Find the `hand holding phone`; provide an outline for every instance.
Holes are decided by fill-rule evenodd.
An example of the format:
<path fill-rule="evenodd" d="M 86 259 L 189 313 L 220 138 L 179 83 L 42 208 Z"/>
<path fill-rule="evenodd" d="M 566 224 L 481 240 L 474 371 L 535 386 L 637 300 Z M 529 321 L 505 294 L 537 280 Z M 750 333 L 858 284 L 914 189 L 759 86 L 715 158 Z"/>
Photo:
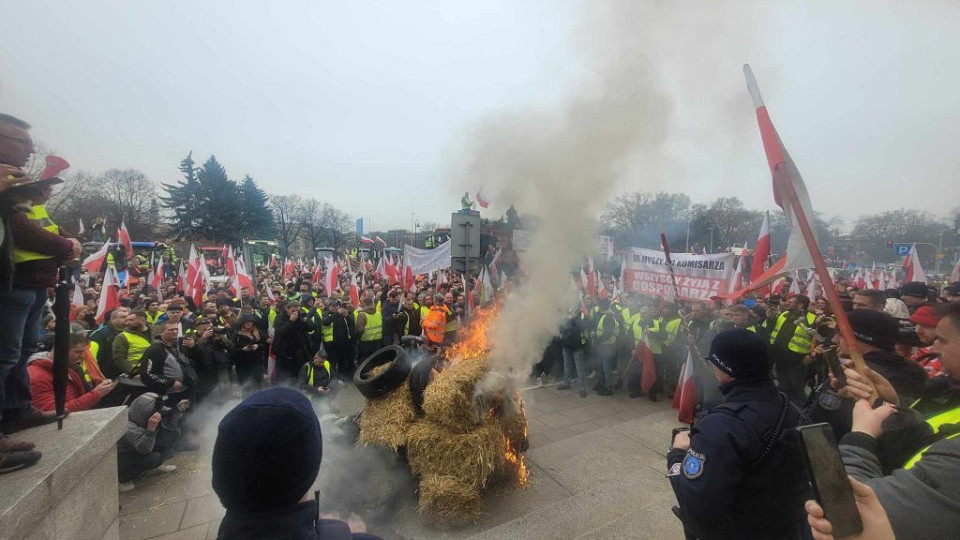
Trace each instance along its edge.
<path fill-rule="evenodd" d="M 834 537 L 842 538 L 861 533 L 864 527 L 854 497 L 831 427 L 826 422 L 796 428 L 803 442 L 807 468 L 817 501 L 823 512 L 823 517 L 831 523 Z"/>

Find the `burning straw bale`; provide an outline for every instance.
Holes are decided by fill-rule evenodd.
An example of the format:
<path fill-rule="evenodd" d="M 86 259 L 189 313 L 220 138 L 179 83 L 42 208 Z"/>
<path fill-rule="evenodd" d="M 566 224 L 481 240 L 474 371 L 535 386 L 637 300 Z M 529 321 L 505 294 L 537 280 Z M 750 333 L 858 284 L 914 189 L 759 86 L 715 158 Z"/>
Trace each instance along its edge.
<path fill-rule="evenodd" d="M 433 474 L 420 478 L 419 512 L 424 521 L 440 528 L 448 528 L 478 521 L 482 511 L 482 501 L 481 492 L 453 477 Z"/>
<path fill-rule="evenodd" d="M 426 417 L 431 421 L 442 425 L 448 429 L 462 433 L 474 429 L 483 418 L 478 418 L 473 402 L 473 398 L 475 387 L 488 371 L 487 361 L 481 357 L 476 357 L 457 360 L 434 379 L 425 389 L 423 407 Z"/>
<path fill-rule="evenodd" d="M 397 449 L 405 444 L 408 429 L 414 423 L 416 416 L 411 401 L 411 395 L 408 384 L 405 380 L 400 387 L 381 398 L 377 399 L 367 400 L 364 405 L 360 419 L 360 433 L 356 443 L 361 446 L 374 445 L 382 445 Z"/>
<path fill-rule="evenodd" d="M 466 433 L 455 433 L 443 426 L 424 421 L 418 422 L 409 428 L 407 440 L 407 455 L 412 472 L 424 478 L 428 476 L 437 475 L 453 478 L 477 490 L 484 488 L 489 477 L 497 470 L 503 467 L 504 458 L 504 435 L 499 421 L 492 419 Z"/>

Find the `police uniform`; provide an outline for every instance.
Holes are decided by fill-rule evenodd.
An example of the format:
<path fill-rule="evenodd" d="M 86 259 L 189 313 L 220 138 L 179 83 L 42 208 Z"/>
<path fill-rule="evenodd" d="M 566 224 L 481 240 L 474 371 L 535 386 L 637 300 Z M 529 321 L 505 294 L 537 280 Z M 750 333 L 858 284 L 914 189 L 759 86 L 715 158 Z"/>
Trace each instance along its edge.
<path fill-rule="evenodd" d="M 672 448 L 667 455 L 669 477 L 679 505 L 675 511 L 682 521 L 688 538 L 715 539 L 763 539 L 798 538 L 805 519 L 803 505 L 809 493 L 801 446 L 794 429 L 800 422 L 800 413 L 776 387 L 769 375 L 770 367 L 765 340 L 744 329 L 734 329 L 719 334 L 712 343 L 708 361 L 735 379 L 720 386 L 726 401 L 710 410 L 691 428 L 689 449 Z"/>

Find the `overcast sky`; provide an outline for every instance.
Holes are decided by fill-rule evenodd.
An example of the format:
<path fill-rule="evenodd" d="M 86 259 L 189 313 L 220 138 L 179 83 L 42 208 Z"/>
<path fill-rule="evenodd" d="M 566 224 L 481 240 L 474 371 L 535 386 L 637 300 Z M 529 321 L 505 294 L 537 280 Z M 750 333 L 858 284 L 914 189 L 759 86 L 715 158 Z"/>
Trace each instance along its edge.
<path fill-rule="evenodd" d="M 235 180 L 249 173 L 270 193 L 307 195 L 336 205 L 376 229 L 410 226 L 411 211 L 422 221 L 448 221 L 459 200 L 458 164 L 472 126 L 503 109 L 548 109 L 568 96 L 586 72 L 576 59 L 589 4 L 575 1 L 487 0 L 483 2 L 423 1 L 101 1 L 0 0 L 5 32 L 0 47 L 0 110 L 32 122 L 34 137 L 70 161 L 75 169 L 139 168 L 158 183 L 177 180 L 179 160 L 191 149 L 199 162 L 214 153 Z M 623 15 L 637 18 L 637 32 L 650 32 L 646 54 L 672 104 L 661 169 L 655 172 L 632 170 L 619 181 L 620 190 L 681 190 L 700 202 L 722 195 L 736 196 L 758 210 L 772 207 L 770 180 L 740 66 L 750 61 L 783 140 L 805 177 L 815 209 L 845 218 L 900 207 L 926 209 L 939 216 L 960 205 L 960 83 L 956 62 L 960 55 L 960 2 L 778 2 L 761 10 L 746 3 L 678 2 L 646 12 L 633 7 Z M 509 201 L 494 201 L 501 211 Z"/>

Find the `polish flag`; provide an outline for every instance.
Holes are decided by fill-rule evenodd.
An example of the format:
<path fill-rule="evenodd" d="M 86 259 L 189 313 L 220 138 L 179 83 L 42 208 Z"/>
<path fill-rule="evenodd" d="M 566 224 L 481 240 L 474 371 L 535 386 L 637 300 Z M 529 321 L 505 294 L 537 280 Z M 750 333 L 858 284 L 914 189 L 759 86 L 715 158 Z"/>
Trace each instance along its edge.
<path fill-rule="evenodd" d="M 104 279 L 102 285 L 95 318 L 98 323 L 103 323 L 107 312 L 119 306 L 118 293 L 118 286 L 113 272 L 107 271 L 104 275 Z"/>
<path fill-rule="evenodd" d="M 376 235 L 375 234 L 374 240 L 376 243 L 382 245 L 383 247 L 387 247 L 387 243 L 380 236 Z"/>
<path fill-rule="evenodd" d="M 226 249 L 226 255 L 224 260 L 225 268 L 227 276 L 232 277 L 236 277 L 236 264 L 235 255 L 232 246 L 228 246 Z"/>
<path fill-rule="evenodd" d="M 592 257 L 588 257 L 587 286 L 587 294 L 593 297 L 595 300 L 598 299 L 598 292 L 596 274 L 594 269 L 594 265 Z"/>
<path fill-rule="evenodd" d="M 268 301 L 272 305 L 276 305 L 276 299 L 270 286 L 268 282 L 265 279 L 264 284 L 265 290 Z"/>
<path fill-rule="evenodd" d="M 73 293 L 71 302 L 72 306 L 77 307 L 83 307 L 85 304 L 85 300 L 83 290 L 80 285 L 79 281 L 75 283 L 74 291 Z"/>
<path fill-rule="evenodd" d="M 181 291 L 185 291 L 187 282 L 186 280 L 187 276 L 183 261 L 181 258 L 179 265 L 178 272 L 177 277 L 178 275 L 179 288 Z"/>
<path fill-rule="evenodd" d="M 195 246 L 191 244 L 189 255 L 188 254 L 186 277 L 182 287 L 185 295 L 188 296 L 193 296 L 193 288 L 200 270 L 197 252 Z M 183 274 L 181 271 L 181 277 Z"/>
<path fill-rule="evenodd" d="M 389 260 L 385 265 L 385 272 L 387 280 L 389 285 L 394 285 L 400 282 L 400 276 L 399 271 L 396 265 L 393 260 Z"/>
<path fill-rule="evenodd" d="M 90 273 L 99 273 L 103 265 L 103 264 L 106 259 L 109 248 L 109 241 L 104 243 L 100 249 L 86 258 L 82 263 L 82 267 Z"/>
<path fill-rule="evenodd" d="M 812 272 L 810 278 L 807 284 L 806 295 L 811 301 L 815 300 L 819 291 L 820 287 L 819 281 L 816 273 Z"/>
<path fill-rule="evenodd" d="M 693 353 L 689 351 L 686 360 L 682 367 L 679 379 L 679 385 L 674 395 L 672 403 L 672 407 L 679 410 L 678 420 L 683 423 L 690 424 L 694 422 L 695 407 L 697 400 L 697 390 L 694 375 L 694 364 Z"/>
<path fill-rule="evenodd" d="M 356 278 L 356 274 L 352 273 L 350 274 L 351 278 L 349 294 L 351 303 L 354 309 L 358 309 L 360 305 L 360 300 L 359 291 Z"/>
<path fill-rule="evenodd" d="M 47 155 L 45 158 L 45 167 L 40 174 L 38 178 L 40 180 L 47 180 L 56 177 L 64 170 L 70 167 L 70 164 L 64 159 L 58 156 L 52 155 Z"/>
<path fill-rule="evenodd" d="M 374 240 L 366 236 L 361 236 L 360 238 L 360 242 L 366 244 L 370 244 L 374 243 Z"/>
<path fill-rule="evenodd" d="M 321 267 L 319 264 L 315 264 L 313 274 L 311 278 L 311 284 L 316 285 L 320 283 L 321 279 Z M 329 291 L 327 293 L 329 296 Z"/>
<path fill-rule="evenodd" d="M 156 267 L 151 270 L 149 278 L 150 286 L 156 290 L 158 295 L 158 300 L 161 301 L 163 300 L 159 298 L 161 289 L 163 282 L 164 272 L 163 265 L 162 261 L 157 263 Z"/>
<path fill-rule="evenodd" d="M 478 190 L 475 197 L 478 204 L 481 208 L 487 208 L 489 205 L 489 201 L 483 197 L 482 192 L 482 190 Z"/>
<path fill-rule="evenodd" d="M 376 281 L 378 282 L 382 281 L 386 274 L 385 271 L 384 261 L 384 257 L 380 257 L 378 261 L 377 265 L 374 271 L 376 277 Z"/>
<path fill-rule="evenodd" d="M 738 260 L 737 264 L 728 284 L 728 291 L 732 293 L 742 288 L 743 286 L 743 272 L 745 268 L 748 251 L 745 243 L 739 259 Z"/>
<path fill-rule="evenodd" d="M 403 264 L 404 268 L 403 272 L 404 280 L 404 289 L 412 293 L 416 293 L 416 282 L 412 267 L 408 262 L 408 258 L 404 256 Z"/>
<path fill-rule="evenodd" d="M 128 263 L 130 263 L 134 255 L 131 238 L 123 220 L 120 227 L 117 232 L 117 242 L 123 245 Z"/>
<path fill-rule="evenodd" d="M 771 254 L 771 240 L 769 226 L 769 213 L 766 213 L 763 220 L 757 242 L 753 254 L 750 271 L 750 280 L 751 284 L 758 281 L 769 266 L 768 262 Z M 763 287 L 761 294 L 769 290 L 769 287 Z"/>
<path fill-rule="evenodd" d="M 960 259 L 954 267 L 950 274 L 950 281 L 955 282 L 960 281 Z"/>
<path fill-rule="evenodd" d="M 585 272 L 581 266 L 580 273 L 580 287 L 584 293 L 585 292 L 589 291 L 588 286 L 589 281 Z"/>
<path fill-rule="evenodd" d="M 286 258 L 285 260 L 283 274 L 285 279 L 292 279 L 296 274 L 296 267 L 294 262 L 291 258 Z"/>
<path fill-rule="evenodd" d="M 796 270 L 813 268 L 815 264 L 810 250 L 817 249 L 816 245 L 808 246 L 803 236 L 799 218 L 791 205 L 790 186 L 796 196 L 796 200 L 805 217 L 809 218 L 814 215 L 807 190 L 799 171 L 782 142 L 771 120 L 749 65 L 743 67 L 749 92 L 755 106 L 762 142 L 773 179 L 773 189 L 775 202 L 784 212 L 789 228 L 789 233 L 786 252 L 779 260 L 755 278 L 749 286 L 731 294 L 719 295 L 724 298 L 736 298 L 752 290 L 756 290 L 773 281 L 782 274 Z"/>
<path fill-rule="evenodd" d="M 647 394 L 657 380 L 657 372 L 655 359 L 649 345 L 647 332 L 645 331 L 641 340 L 636 347 L 634 351 L 635 358 L 640 361 L 642 369 L 641 376 L 641 391 Z"/>
<path fill-rule="evenodd" d="M 333 262 L 333 258 L 329 259 L 330 263 L 327 267 L 324 284 L 325 291 L 328 296 L 332 295 L 339 283 L 340 267 L 338 263 Z"/>
<path fill-rule="evenodd" d="M 788 297 L 789 297 L 801 294 L 799 274 L 795 271 L 793 271 L 791 284 L 788 293 Z"/>
<path fill-rule="evenodd" d="M 904 282 L 918 282 L 927 283 L 927 277 L 925 272 L 921 265 L 917 252 L 916 244 L 913 244 L 909 253 L 904 262 L 905 274 Z"/>

